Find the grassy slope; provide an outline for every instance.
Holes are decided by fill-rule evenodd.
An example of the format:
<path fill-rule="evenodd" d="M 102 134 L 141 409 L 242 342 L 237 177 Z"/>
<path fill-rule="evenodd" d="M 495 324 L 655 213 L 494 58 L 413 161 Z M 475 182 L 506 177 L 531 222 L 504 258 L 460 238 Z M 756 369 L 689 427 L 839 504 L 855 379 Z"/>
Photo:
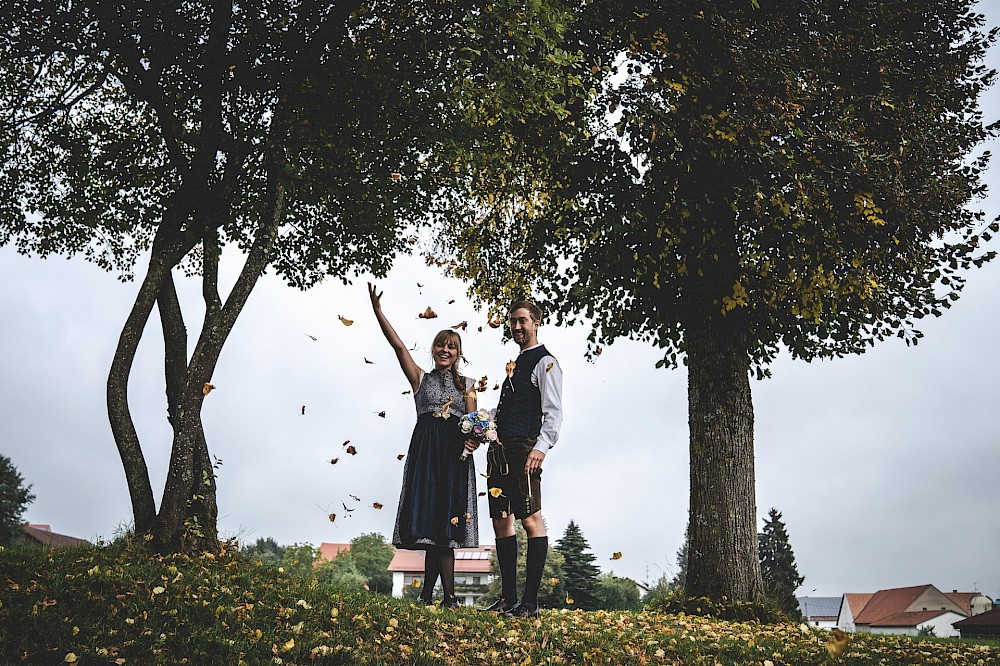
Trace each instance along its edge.
<path fill-rule="evenodd" d="M 112 547 L 50 551 L 17 547 L 0 552 L 0 664 L 272 664 L 355 663 L 378 664 L 714 664 L 799 665 L 840 663 L 855 665 L 936 664 L 989 666 L 1000 663 L 1000 646 L 954 641 L 928 641 L 857 634 L 843 656 L 832 660 L 826 651 L 827 633 L 786 624 L 766 626 L 655 612 L 544 612 L 539 620 L 504 620 L 470 610 L 448 611 L 364 592 L 334 589 L 225 554 L 218 558 L 150 557 L 125 545 Z"/>

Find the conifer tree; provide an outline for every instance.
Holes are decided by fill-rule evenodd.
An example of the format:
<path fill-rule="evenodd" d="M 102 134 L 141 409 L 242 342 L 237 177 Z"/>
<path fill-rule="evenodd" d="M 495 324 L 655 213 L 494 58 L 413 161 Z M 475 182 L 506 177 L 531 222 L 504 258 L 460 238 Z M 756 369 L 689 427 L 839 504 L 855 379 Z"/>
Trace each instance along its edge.
<path fill-rule="evenodd" d="M 555 548 L 565 559 L 563 566 L 564 578 L 568 596 L 574 600 L 572 607 L 587 610 L 594 610 L 599 606 L 598 589 L 600 570 L 594 563 L 595 556 L 589 551 L 590 547 L 578 525 L 574 521 L 570 521 L 561 539 L 556 542 Z"/>
<path fill-rule="evenodd" d="M 798 603 L 794 592 L 804 582 L 804 577 L 800 576 L 797 570 L 793 551 L 790 545 L 787 532 L 780 512 L 772 508 L 764 525 L 762 533 L 758 535 L 758 547 L 765 592 L 766 596 L 776 603 L 782 611 L 792 616 L 798 615 Z"/>
<path fill-rule="evenodd" d="M 34 500 L 34 495 L 30 492 L 31 484 L 25 485 L 21 475 L 8 457 L 0 454 L 0 545 L 10 545 L 21 528 L 21 517 L 28 504 Z"/>

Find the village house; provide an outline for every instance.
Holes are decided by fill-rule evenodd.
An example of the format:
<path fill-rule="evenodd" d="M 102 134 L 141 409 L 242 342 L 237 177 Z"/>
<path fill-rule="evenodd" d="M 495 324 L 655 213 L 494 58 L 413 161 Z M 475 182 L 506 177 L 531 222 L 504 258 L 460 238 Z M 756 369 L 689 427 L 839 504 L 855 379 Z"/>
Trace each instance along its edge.
<path fill-rule="evenodd" d="M 843 597 L 815 597 L 805 596 L 798 598 L 799 610 L 807 624 L 812 627 L 828 629 L 836 627 Z"/>
<path fill-rule="evenodd" d="M 493 579 L 490 568 L 494 546 L 488 545 L 475 548 L 461 548 L 455 550 L 455 574 L 456 596 L 462 605 L 474 605 L 479 597 L 485 594 L 487 586 Z M 402 598 L 405 587 L 423 584 L 424 564 L 425 551 L 397 549 L 388 569 L 393 575 L 393 596 Z"/>
<path fill-rule="evenodd" d="M 49 524 L 24 524 L 21 533 L 15 539 L 15 543 L 23 545 L 31 545 L 51 547 L 67 547 L 92 545 L 87 540 L 52 532 Z"/>
<path fill-rule="evenodd" d="M 982 610 L 982 599 L 989 599 L 978 593 L 954 591 L 946 594 L 930 584 L 918 586 L 883 590 L 873 593 L 850 593 L 843 595 L 836 623 L 841 630 L 889 634 L 918 635 L 921 630 L 933 631 L 933 635 L 941 637 L 959 637 L 959 630 L 952 625 Z"/>

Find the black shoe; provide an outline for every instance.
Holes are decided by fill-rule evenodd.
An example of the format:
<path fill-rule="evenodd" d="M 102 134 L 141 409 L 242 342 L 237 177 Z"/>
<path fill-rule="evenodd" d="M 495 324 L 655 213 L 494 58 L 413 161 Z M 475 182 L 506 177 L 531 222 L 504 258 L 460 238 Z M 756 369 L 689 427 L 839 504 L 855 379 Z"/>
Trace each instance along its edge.
<path fill-rule="evenodd" d="M 442 601 L 442 606 L 448 609 L 455 610 L 461 608 L 463 604 L 458 601 L 456 597 L 451 597 L 450 599 L 446 599 Z"/>
<path fill-rule="evenodd" d="M 537 618 L 539 614 L 537 603 L 533 604 L 520 603 L 502 614 L 504 617 L 515 618 Z"/>
<path fill-rule="evenodd" d="M 478 609 L 481 612 L 492 612 L 500 614 L 504 614 L 517 607 L 518 603 L 509 604 L 501 597 L 489 607 Z"/>

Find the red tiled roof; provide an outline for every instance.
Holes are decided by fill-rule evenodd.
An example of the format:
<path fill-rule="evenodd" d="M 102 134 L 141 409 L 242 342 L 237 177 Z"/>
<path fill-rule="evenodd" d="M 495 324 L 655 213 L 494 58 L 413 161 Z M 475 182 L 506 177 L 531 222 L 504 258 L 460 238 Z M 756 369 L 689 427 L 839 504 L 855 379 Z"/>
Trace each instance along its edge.
<path fill-rule="evenodd" d="M 455 558 L 455 573 L 489 573 L 493 546 L 489 545 L 476 548 L 468 548 L 456 549 Z M 415 550 L 397 549 L 394 556 L 387 569 L 393 571 L 420 573 L 424 572 L 424 562 L 425 550 Z"/>
<path fill-rule="evenodd" d="M 972 611 L 971 604 L 971 600 L 981 593 L 975 592 L 963 592 L 954 591 L 950 592 L 944 592 L 942 593 L 957 605 L 962 608 L 966 615 L 971 615 Z"/>
<path fill-rule="evenodd" d="M 979 626 L 989 626 L 1000 627 L 1000 607 L 998 607 L 953 623 L 953 627 L 964 627 L 976 625 Z"/>
<path fill-rule="evenodd" d="M 874 593 L 845 593 L 844 597 L 851 612 L 852 617 L 856 619 L 867 603 L 874 595 Z"/>
<path fill-rule="evenodd" d="M 60 547 L 90 545 L 89 541 L 82 539 L 52 532 L 48 525 L 38 524 L 27 524 L 22 527 L 21 543 Z"/>
<path fill-rule="evenodd" d="M 860 613 L 855 615 L 855 624 L 873 624 L 887 617 L 903 612 L 928 589 L 930 585 L 890 589 L 876 592 L 865 605 Z"/>
<path fill-rule="evenodd" d="M 318 559 L 323 560 L 332 560 L 342 552 L 349 551 L 351 546 L 349 543 L 321 543 L 319 549 L 319 555 Z"/>
<path fill-rule="evenodd" d="M 956 613 L 952 610 L 927 610 L 929 611 L 903 612 L 894 614 L 871 623 L 870 627 L 916 627 L 946 613 Z"/>

